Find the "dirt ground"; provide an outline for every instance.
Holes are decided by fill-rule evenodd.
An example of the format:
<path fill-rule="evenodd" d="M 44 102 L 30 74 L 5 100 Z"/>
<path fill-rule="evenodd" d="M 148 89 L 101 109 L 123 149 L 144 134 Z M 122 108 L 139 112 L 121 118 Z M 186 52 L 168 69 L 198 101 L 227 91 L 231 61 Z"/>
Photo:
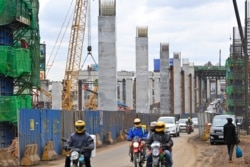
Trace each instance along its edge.
<path fill-rule="evenodd" d="M 229 164 L 228 158 L 227 149 L 225 144 L 221 144 L 211 145 L 209 141 L 209 138 L 207 141 L 203 141 L 197 136 L 193 137 L 189 139 L 189 143 L 191 143 L 195 149 L 196 150 L 195 155 L 196 159 L 195 162 L 195 166 L 198 167 L 250 167 L 250 136 L 248 135 L 241 135 L 240 138 L 241 141 L 239 145 L 241 148 L 243 152 L 243 157 L 239 158 L 236 158 L 235 148 L 234 147 L 233 158 L 233 162 Z"/>

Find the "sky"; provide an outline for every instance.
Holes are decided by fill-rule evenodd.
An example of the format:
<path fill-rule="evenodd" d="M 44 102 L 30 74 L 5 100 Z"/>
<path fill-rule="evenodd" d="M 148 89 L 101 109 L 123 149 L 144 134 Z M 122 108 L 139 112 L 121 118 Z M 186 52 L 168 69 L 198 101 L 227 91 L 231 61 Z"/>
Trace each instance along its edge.
<path fill-rule="evenodd" d="M 149 71 L 153 71 L 154 67 L 153 63 L 155 58 L 160 59 L 160 43 L 169 43 L 169 57 L 172 58 L 174 52 L 181 52 L 181 59 L 187 59 L 195 65 L 203 65 L 209 61 L 214 65 L 218 64 L 220 55 L 221 55 L 221 64 L 225 66 L 225 61 L 229 56 L 229 49 L 231 42 L 233 28 L 237 23 L 232 0 L 138 0 L 116 0 L 116 27 L 117 41 L 116 45 L 117 49 L 116 53 L 117 57 L 117 70 L 135 71 L 135 49 L 136 27 L 148 27 L 148 39 Z M 69 39 L 70 31 L 70 27 L 72 19 L 70 17 L 66 18 L 68 9 L 72 13 L 75 0 L 62 0 L 58 1 L 52 0 L 40 0 L 39 20 L 41 43 L 46 43 L 47 65 L 47 79 L 54 81 L 62 81 L 64 77 Z M 98 14 L 99 0 L 91 0 L 91 41 L 93 60 L 91 56 L 87 56 L 88 36 L 87 30 L 85 33 L 85 37 L 83 49 L 82 61 L 83 69 L 86 69 L 87 65 L 98 63 Z M 238 9 L 241 17 L 241 21 L 243 26 L 244 12 L 244 6 L 245 0 L 237 0 Z"/>

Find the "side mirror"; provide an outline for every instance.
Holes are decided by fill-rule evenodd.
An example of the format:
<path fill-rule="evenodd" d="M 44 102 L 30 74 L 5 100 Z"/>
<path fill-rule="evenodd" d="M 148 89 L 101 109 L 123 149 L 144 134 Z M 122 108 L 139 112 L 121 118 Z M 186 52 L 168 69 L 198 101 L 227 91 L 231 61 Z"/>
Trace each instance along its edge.
<path fill-rule="evenodd" d="M 179 121 L 176 121 L 176 124 L 179 124 Z"/>

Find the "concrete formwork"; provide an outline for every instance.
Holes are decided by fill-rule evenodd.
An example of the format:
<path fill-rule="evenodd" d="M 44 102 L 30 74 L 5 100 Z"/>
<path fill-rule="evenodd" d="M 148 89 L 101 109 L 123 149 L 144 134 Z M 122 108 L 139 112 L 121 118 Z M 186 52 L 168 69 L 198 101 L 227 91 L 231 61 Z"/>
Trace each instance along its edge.
<path fill-rule="evenodd" d="M 100 5 L 99 5 L 98 28 L 98 57 L 99 61 L 98 86 L 98 109 L 101 110 L 117 111 L 117 67 L 116 44 L 116 11 L 115 0 L 111 1 L 105 0 L 107 1 L 99 1 Z"/>
<path fill-rule="evenodd" d="M 170 114 L 170 91 L 169 86 L 170 88 L 169 77 L 169 44 L 167 43 L 163 43 L 161 44 L 160 45 L 160 113 L 163 114 Z"/>
<path fill-rule="evenodd" d="M 149 102 L 148 75 L 148 28 L 146 27 L 137 27 L 136 40 L 136 112 L 139 113 L 148 113 L 150 105 Z"/>

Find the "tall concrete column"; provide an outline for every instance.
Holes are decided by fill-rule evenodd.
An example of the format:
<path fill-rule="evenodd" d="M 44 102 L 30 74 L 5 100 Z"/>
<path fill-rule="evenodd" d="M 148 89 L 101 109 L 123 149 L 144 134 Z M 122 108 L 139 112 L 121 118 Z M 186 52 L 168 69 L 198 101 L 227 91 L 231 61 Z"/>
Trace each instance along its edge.
<path fill-rule="evenodd" d="M 98 29 L 98 56 L 99 60 L 98 87 L 98 109 L 100 110 L 117 111 L 117 67 L 116 44 L 116 1 L 104 0 L 100 0 L 99 3 Z"/>
<path fill-rule="evenodd" d="M 188 76 L 189 74 L 189 60 L 187 59 L 182 59 L 182 63 L 184 74 L 184 83 L 186 83 L 182 86 L 184 86 L 185 95 L 184 99 L 185 101 L 185 105 L 184 107 L 185 111 L 183 112 L 188 113 L 190 113 L 190 94 L 189 89 L 190 85 Z"/>
<path fill-rule="evenodd" d="M 127 78 L 126 81 L 126 92 L 125 90 L 126 96 L 126 105 L 128 105 L 132 110 L 133 108 L 133 82 L 132 78 Z"/>
<path fill-rule="evenodd" d="M 180 52 L 175 52 L 174 55 L 174 67 L 173 65 L 174 71 L 174 85 L 173 83 L 174 89 L 174 114 L 180 114 L 182 113 L 182 109 L 181 105 L 182 103 L 181 98 L 182 100 L 181 93 L 181 64 L 180 60 L 181 54 Z"/>
<path fill-rule="evenodd" d="M 160 91 L 161 93 L 160 86 L 160 77 L 157 75 L 156 74 L 154 81 L 154 91 L 155 103 L 159 103 L 160 101 Z"/>
<path fill-rule="evenodd" d="M 62 91 L 63 87 L 61 82 L 52 82 L 52 103 L 53 101 L 52 105 L 52 109 L 56 109 L 61 110 L 62 108 Z"/>
<path fill-rule="evenodd" d="M 153 88 L 154 84 L 153 86 L 154 82 L 154 73 L 153 72 L 149 72 L 148 86 L 149 90 L 149 105 L 153 104 L 154 98 L 153 92 L 154 86 Z"/>
<path fill-rule="evenodd" d="M 194 63 L 189 63 L 189 73 L 191 76 L 191 83 L 192 81 L 191 86 L 191 91 L 192 93 L 191 98 L 192 96 L 191 100 L 191 104 L 192 106 L 191 105 L 192 111 L 190 112 L 195 113 L 196 109 L 195 104 L 195 91 L 196 93 L 195 88 L 195 84 L 194 69 Z"/>
<path fill-rule="evenodd" d="M 139 113 L 149 113 L 150 106 L 149 102 L 148 81 L 148 28 L 146 27 L 137 27 L 136 40 L 136 112 Z"/>
<path fill-rule="evenodd" d="M 170 88 L 169 77 L 169 44 L 167 43 L 161 43 L 160 46 L 160 113 L 163 114 L 170 114 L 170 91 L 169 86 Z"/>

